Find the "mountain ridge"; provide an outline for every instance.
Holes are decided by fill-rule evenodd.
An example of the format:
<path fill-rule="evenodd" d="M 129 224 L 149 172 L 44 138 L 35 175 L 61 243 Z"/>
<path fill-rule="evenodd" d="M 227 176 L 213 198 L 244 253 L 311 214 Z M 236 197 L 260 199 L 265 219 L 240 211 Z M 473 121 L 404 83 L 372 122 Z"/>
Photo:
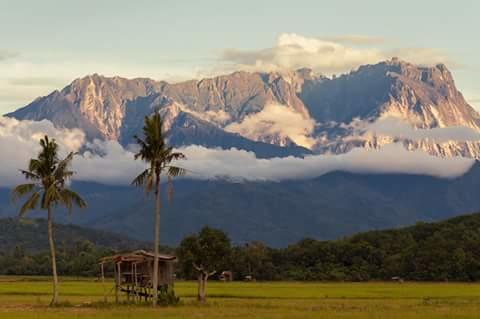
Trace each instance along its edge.
<path fill-rule="evenodd" d="M 168 135 L 184 137 L 172 139 L 176 147 L 185 142 L 212 147 L 228 148 L 233 147 L 255 152 L 255 148 L 244 140 L 278 146 L 278 154 L 298 155 L 302 147 L 316 153 L 344 153 L 356 147 L 377 149 L 394 142 L 400 142 L 409 150 L 421 149 L 432 155 L 444 157 L 462 156 L 480 159 L 480 145 L 478 141 L 460 142 L 425 140 L 418 141 L 400 137 L 384 135 L 374 136 L 366 135 L 356 136 L 356 132 L 350 127 L 355 121 L 374 122 L 386 117 L 394 117 L 417 129 L 464 127 L 480 133 L 480 114 L 471 107 L 456 88 L 452 74 L 443 63 L 432 67 L 417 66 L 395 58 L 375 64 L 361 66 L 347 74 L 330 78 L 315 74 L 309 69 L 285 72 L 251 72 L 239 71 L 205 79 L 171 83 L 144 78 L 129 79 L 118 77 L 105 77 L 95 74 L 75 80 L 63 89 L 37 99 L 28 105 L 7 115 L 19 119 L 37 120 L 48 119 L 58 127 L 81 128 L 89 139 L 98 138 L 117 140 L 125 146 L 131 141 L 131 136 L 139 132 L 142 124 L 143 117 L 157 111 L 167 115 L 165 129 Z M 191 121 L 175 126 L 175 118 L 187 112 Z M 275 157 L 276 153 L 272 151 L 268 156 Z M 233 138 L 232 133 L 244 138 Z"/>
<path fill-rule="evenodd" d="M 288 180 L 277 182 L 262 181 L 254 182 L 219 179 L 202 181 L 196 180 L 179 180 L 174 182 L 175 195 L 172 202 L 164 201 L 162 208 L 162 225 L 161 243 L 175 245 L 185 236 L 207 225 L 227 231 L 235 243 L 242 243 L 254 240 L 260 240 L 272 246 L 283 246 L 306 237 L 321 239 L 336 239 L 356 232 L 410 225 L 420 221 L 429 222 L 480 210 L 480 199 L 477 194 L 480 187 L 480 164 L 476 163 L 465 175 L 452 179 L 448 179 L 410 174 L 379 174 L 332 172 L 319 177 L 305 180 Z M 89 205 L 86 211 L 77 211 L 70 217 L 59 209 L 56 222 L 70 223 L 128 235 L 140 240 L 150 240 L 153 235 L 153 201 L 146 197 L 143 190 L 130 187 L 111 186 L 82 182 L 73 182 L 72 188 L 83 196 Z M 9 206 L 8 191 L 0 188 L 0 207 L 5 207 L 0 216 L 6 217 L 17 211 L 14 207 Z M 42 217 L 43 213 L 33 213 L 31 217 Z"/>

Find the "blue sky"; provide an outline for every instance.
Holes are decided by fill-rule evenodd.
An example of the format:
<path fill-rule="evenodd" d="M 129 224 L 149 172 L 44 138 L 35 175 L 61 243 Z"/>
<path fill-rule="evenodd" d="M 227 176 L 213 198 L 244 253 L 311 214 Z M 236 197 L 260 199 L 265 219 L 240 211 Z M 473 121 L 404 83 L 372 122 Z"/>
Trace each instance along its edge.
<path fill-rule="evenodd" d="M 296 56 L 286 62 L 279 58 L 274 67 L 298 66 L 302 61 L 310 61 L 318 71 L 328 73 L 342 73 L 357 63 L 368 62 L 394 54 L 407 57 L 418 63 L 445 62 L 453 72 L 458 86 L 473 106 L 480 107 L 480 84 L 478 80 L 480 45 L 478 41 L 480 2 L 471 0 L 443 1 L 305 1 L 162 1 L 97 1 L 90 0 L 76 1 L 20 1 L 0 0 L 0 115 L 27 103 L 38 95 L 44 95 L 57 88 L 61 88 L 75 78 L 94 72 L 128 77 L 145 76 L 172 81 L 229 71 L 238 68 L 253 68 L 251 57 L 261 62 L 260 67 L 273 67 L 265 56 L 283 56 L 282 41 L 300 41 L 306 50 L 335 44 L 342 47 L 335 47 L 347 61 L 343 65 L 338 53 L 332 64 L 311 62 L 316 58 L 330 61 L 333 57 L 295 52 Z"/>

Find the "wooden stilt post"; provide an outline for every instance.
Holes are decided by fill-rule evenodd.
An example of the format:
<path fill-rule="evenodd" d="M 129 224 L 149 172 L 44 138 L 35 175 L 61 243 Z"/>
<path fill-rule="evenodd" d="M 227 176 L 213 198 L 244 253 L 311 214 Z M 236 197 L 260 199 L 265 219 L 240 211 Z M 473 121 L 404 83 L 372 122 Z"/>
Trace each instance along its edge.
<path fill-rule="evenodd" d="M 116 278 L 115 293 L 116 303 L 120 302 L 119 301 L 119 296 L 121 280 L 121 269 L 120 262 L 119 262 L 115 265 L 116 271 Z"/>
<path fill-rule="evenodd" d="M 113 264 L 114 272 L 114 280 L 115 296 L 115 302 L 118 303 L 118 288 L 117 286 L 118 284 L 117 275 L 118 277 L 117 272 L 117 267 L 116 263 Z"/>
<path fill-rule="evenodd" d="M 104 268 L 104 264 L 102 261 L 101 266 L 101 276 L 102 286 L 104 298 L 104 303 L 107 303 L 107 298 L 105 284 Z"/>
<path fill-rule="evenodd" d="M 127 287 L 127 299 L 129 302 L 132 295 L 133 289 L 133 263 L 131 263 L 130 268 L 130 274 L 131 278 L 132 279 L 128 280 L 128 276 L 126 280 L 130 282 Z"/>
<path fill-rule="evenodd" d="M 137 273 L 137 264 L 135 263 L 133 264 L 134 272 L 133 270 L 134 278 L 134 295 L 135 303 L 137 303 L 138 299 L 138 290 Z"/>

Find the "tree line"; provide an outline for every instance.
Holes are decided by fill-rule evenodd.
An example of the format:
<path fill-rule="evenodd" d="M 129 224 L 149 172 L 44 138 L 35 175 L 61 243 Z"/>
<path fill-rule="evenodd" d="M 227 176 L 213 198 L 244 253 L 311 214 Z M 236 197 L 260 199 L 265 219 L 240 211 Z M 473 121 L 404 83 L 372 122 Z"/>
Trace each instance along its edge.
<path fill-rule="evenodd" d="M 259 241 L 241 245 L 234 245 L 225 233 L 220 230 L 206 227 L 197 233 L 186 237 L 175 249 L 161 249 L 176 254 L 179 260 L 176 266 L 176 274 L 179 279 L 217 279 L 222 271 L 232 271 L 234 280 L 288 280 L 311 281 L 365 281 L 390 280 L 395 277 L 405 280 L 426 281 L 480 281 L 480 213 L 455 218 L 437 223 L 419 223 L 414 226 L 396 230 L 374 231 L 363 233 L 339 240 L 325 241 L 306 239 L 284 248 L 269 247 Z M 59 269 L 63 275 L 84 276 L 98 276 L 98 259 L 115 252 L 109 249 L 97 247 L 85 240 L 75 244 L 73 248 L 58 246 Z M 46 275 L 50 272 L 48 253 L 28 255 L 19 246 L 0 257 L 0 273 L 22 275 Z"/>

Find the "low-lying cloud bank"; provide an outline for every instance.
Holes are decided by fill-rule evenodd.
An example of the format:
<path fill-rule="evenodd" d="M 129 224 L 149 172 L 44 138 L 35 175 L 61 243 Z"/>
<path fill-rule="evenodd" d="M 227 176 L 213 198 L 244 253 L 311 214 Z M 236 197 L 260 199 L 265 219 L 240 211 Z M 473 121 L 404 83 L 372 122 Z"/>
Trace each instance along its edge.
<path fill-rule="evenodd" d="M 227 150 L 209 149 L 199 146 L 191 146 L 181 149 L 190 159 L 181 164 L 191 171 L 191 177 L 207 179 L 217 176 L 228 176 L 248 180 L 276 180 L 313 178 L 334 171 L 342 171 L 358 173 L 398 173 L 428 175 L 446 178 L 458 177 L 468 171 L 473 166 L 474 160 L 459 157 L 447 159 L 431 156 L 421 151 L 408 152 L 401 144 L 390 144 L 377 151 L 369 151 L 362 149 L 355 149 L 348 153 L 337 155 L 313 155 L 302 158 L 289 157 L 287 158 L 257 159 L 253 153 L 235 149 Z"/>
<path fill-rule="evenodd" d="M 402 173 L 428 175 L 450 178 L 462 175 L 469 170 L 474 163 L 472 159 L 460 158 L 443 159 L 431 156 L 421 151 L 409 152 L 400 145 L 391 144 L 378 151 L 369 151 L 357 149 L 343 155 L 314 155 L 303 158 L 290 157 L 286 158 L 258 159 L 253 153 L 235 149 L 226 150 L 210 149 L 199 146 L 189 146 L 181 149 L 189 159 L 178 164 L 189 170 L 188 177 L 196 179 L 211 179 L 223 177 L 246 180 L 277 180 L 310 178 L 334 171 L 340 171 L 370 173 Z M 17 169 L 26 167 L 29 159 L 37 154 L 39 150 L 38 140 L 45 134 L 55 138 L 61 146 L 64 155 L 70 151 L 77 151 L 83 148 L 89 149 L 74 159 L 75 180 L 96 182 L 110 184 L 128 184 L 146 165 L 133 159 L 134 151 L 124 148 L 115 141 L 96 141 L 92 143 L 86 143 L 84 134 L 80 130 L 56 129 L 50 121 L 32 122 L 0 117 L 0 186 L 9 187 L 24 180 Z"/>
<path fill-rule="evenodd" d="M 461 126 L 453 126 L 449 127 L 420 129 L 415 128 L 401 118 L 399 117 L 389 116 L 376 120 L 375 122 L 371 122 L 359 120 L 355 120 L 347 126 L 353 128 L 357 134 L 368 134 L 380 136 L 389 136 L 395 138 L 416 141 L 428 140 L 437 143 L 454 142 L 471 142 L 480 141 L 480 133 L 473 129 Z"/>

